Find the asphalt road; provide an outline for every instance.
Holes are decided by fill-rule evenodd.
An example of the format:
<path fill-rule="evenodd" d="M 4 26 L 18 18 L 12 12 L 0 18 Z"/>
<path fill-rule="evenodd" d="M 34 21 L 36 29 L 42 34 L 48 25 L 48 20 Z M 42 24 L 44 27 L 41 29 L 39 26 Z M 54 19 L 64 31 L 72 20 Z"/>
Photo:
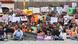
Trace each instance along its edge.
<path fill-rule="evenodd" d="M 11 40 L 7 41 L 0 41 L 0 44 L 78 44 L 78 41 L 74 40 L 70 40 L 58 41 L 24 41 L 26 40 L 20 41 L 14 41 Z"/>

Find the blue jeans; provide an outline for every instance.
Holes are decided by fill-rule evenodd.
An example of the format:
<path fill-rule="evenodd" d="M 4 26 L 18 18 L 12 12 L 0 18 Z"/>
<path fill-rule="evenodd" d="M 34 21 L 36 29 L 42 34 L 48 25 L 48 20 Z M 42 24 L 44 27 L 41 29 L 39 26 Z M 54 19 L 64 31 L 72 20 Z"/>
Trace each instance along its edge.
<path fill-rule="evenodd" d="M 17 40 L 21 40 L 23 38 L 20 36 L 14 36 L 14 39 Z"/>

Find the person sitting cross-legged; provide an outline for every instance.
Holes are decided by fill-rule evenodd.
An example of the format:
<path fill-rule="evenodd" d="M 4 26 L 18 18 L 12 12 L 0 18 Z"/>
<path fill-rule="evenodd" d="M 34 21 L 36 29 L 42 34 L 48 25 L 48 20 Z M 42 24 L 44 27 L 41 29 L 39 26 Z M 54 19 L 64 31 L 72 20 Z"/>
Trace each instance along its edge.
<path fill-rule="evenodd" d="M 22 30 L 18 28 L 13 34 L 14 38 L 14 40 L 22 40 L 23 36 L 23 34 Z"/>

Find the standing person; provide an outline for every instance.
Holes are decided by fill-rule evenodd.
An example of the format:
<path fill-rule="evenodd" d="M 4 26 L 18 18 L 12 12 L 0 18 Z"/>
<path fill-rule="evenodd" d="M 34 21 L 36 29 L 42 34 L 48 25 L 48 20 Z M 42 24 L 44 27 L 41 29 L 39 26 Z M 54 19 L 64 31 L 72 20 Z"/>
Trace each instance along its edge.
<path fill-rule="evenodd" d="M 23 33 L 21 29 L 19 28 L 13 33 L 14 39 L 15 40 L 22 40 L 23 36 Z"/>
<path fill-rule="evenodd" d="M 26 28 L 27 28 L 23 22 L 22 26 L 22 30 L 24 34 L 27 30 Z"/>
<path fill-rule="evenodd" d="M 4 39 L 4 31 L 1 25 L 0 28 L 0 40 L 3 41 Z"/>

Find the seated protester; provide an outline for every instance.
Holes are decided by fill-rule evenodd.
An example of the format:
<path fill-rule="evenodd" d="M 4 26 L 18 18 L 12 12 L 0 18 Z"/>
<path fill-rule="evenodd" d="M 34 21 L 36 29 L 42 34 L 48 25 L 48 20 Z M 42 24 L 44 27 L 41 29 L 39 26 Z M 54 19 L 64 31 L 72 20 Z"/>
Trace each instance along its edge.
<path fill-rule="evenodd" d="M 37 33 L 37 27 L 36 26 L 32 26 L 31 29 L 33 33 Z"/>
<path fill-rule="evenodd" d="M 4 39 L 4 31 L 2 27 L 0 25 L 0 40 L 3 41 Z"/>
<path fill-rule="evenodd" d="M 13 34 L 14 38 L 14 40 L 22 40 L 23 34 L 22 30 L 18 28 Z"/>
<path fill-rule="evenodd" d="M 33 15 L 31 18 L 31 23 L 34 23 L 35 19 L 35 17 Z"/>
<path fill-rule="evenodd" d="M 6 39 L 9 39 L 10 36 L 11 38 L 14 31 L 10 25 L 6 25 L 5 30 L 6 35 Z M 7 36 L 10 35 L 9 37 Z"/>
<path fill-rule="evenodd" d="M 27 30 L 25 25 L 23 23 L 22 25 L 22 31 L 25 33 Z"/>
<path fill-rule="evenodd" d="M 43 21 L 42 26 L 42 30 L 46 35 L 47 33 L 47 29 L 48 31 L 47 27 L 48 28 L 45 21 L 44 23 Z"/>
<path fill-rule="evenodd" d="M 37 24 L 37 28 L 39 32 L 40 29 L 40 24 Z"/>
<path fill-rule="evenodd" d="M 71 29 L 70 31 L 67 27 L 66 29 L 66 33 L 67 37 L 65 38 L 70 39 L 71 35 Z"/>
<path fill-rule="evenodd" d="M 41 31 L 38 31 L 37 36 L 37 40 L 44 40 L 45 33 Z"/>
<path fill-rule="evenodd" d="M 37 34 L 37 35 L 42 36 L 46 34 L 42 31 L 38 31 Z"/>
<path fill-rule="evenodd" d="M 59 36 L 60 33 L 59 30 L 58 30 L 56 25 L 54 23 L 52 26 L 52 35 L 54 36 L 56 36 L 54 35 Z"/>
<path fill-rule="evenodd" d="M 64 23 L 64 20 L 63 15 L 61 15 L 58 17 L 58 21 L 63 27 Z"/>
<path fill-rule="evenodd" d="M 28 27 L 27 32 L 30 32 L 31 34 L 32 31 L 30 27 L 29 29 Z"/>
<path fill-rule="evenodd" d="M 72 28 L 71 29 L 71 39 L 76 39 L 77 35 L 77 29 L 78 28 L 74 27 Z"/>
<path fill-rule="evenodd" d="M 66 28 L 70 25 L 69 24 L 68 22 L 70 21 L 70 16 L 66 14 L 65 14 L 63 18 L 64 18 L 64 25 Z"/>
<path fill-rule="evenodd" d="M 38 21 L 38 15 L 36 13 L 34 16 L 34 21 L 37 25 Z"/>

